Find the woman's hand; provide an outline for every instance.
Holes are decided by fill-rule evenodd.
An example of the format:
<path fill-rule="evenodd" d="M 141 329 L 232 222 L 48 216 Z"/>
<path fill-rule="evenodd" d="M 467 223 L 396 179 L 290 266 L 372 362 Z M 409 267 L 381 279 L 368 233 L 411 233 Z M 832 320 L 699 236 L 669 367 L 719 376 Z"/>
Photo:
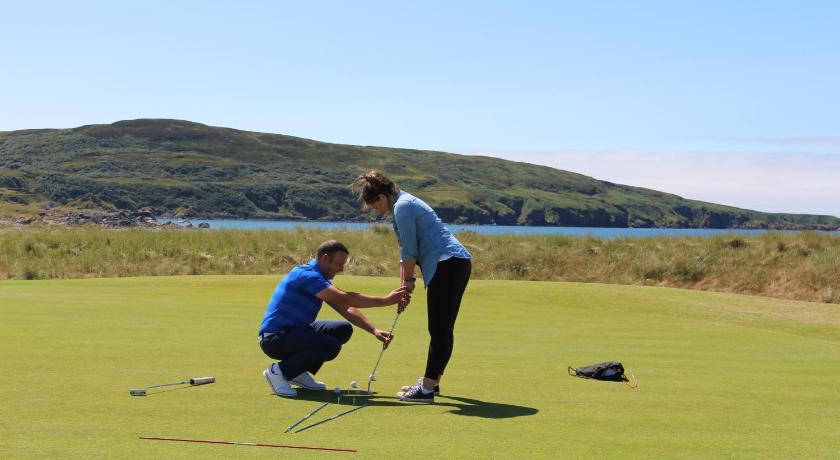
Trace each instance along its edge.
<path fill-rule="evenodd" d="M 403 312 L 410 302 L 410 295 L 406 294 L 403 298 L 397 305 L 397 309 L 399 313 Z"/>
<path fill-rule="evenodd" d="M 410 302 L 411 298 L 411 294 L 415 287 L 415 278 L 410 278 L 403 281 L 403 287 L 406 288 L 406 292 L 401 300 L 398 304 L 398 312 L 403 312 Z"/>

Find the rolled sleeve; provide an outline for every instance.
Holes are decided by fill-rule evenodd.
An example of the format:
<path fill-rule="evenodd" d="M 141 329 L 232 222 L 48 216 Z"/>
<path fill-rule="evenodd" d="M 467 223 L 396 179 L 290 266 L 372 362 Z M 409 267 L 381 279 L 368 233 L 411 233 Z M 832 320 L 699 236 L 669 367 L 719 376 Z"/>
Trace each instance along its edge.
<path fill-rule="evenodd" d="M 299 285 L 302 290 L 313 296 L 325 289 L 329 287 L 332 283 L 324 278 L 320 273 L 307 273 L 299 278 Z"/>
<path fill-rule="evenodd" d="M 411 204 L 409 203 L 398 202 L 395 206 L 394 211 L 394 219 L 398 232 L 400 247 L 400 256 L 402 260 L 417 260 L 418 252 L 418 242 L 416 224 L 416 215 L 413 211 Z"/>

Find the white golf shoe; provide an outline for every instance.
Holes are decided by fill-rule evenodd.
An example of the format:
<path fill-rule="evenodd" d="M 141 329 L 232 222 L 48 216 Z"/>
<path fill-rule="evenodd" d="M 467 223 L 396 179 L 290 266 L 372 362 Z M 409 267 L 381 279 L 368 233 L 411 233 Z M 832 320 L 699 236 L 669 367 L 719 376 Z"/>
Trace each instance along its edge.
<path fill-rule="evenodd" d="M 288 381 L 284 377 L 279 367 L 279 363 L 272 363 L 267 369 L 263 371 L 263 375 L 266 381 L 272 389 L 274 393 L 280 396 L 291 397 L 297 396 L 297 390 L 291 387 Z"/>
<path fill-rule="evenodd" d="M 323 382 L 315 381 L 311 375 L 307 372 L 304 372 L 289 381 L 289 382 L 305 389 L 312 390 L 325 390 L 326 386 Z"/>

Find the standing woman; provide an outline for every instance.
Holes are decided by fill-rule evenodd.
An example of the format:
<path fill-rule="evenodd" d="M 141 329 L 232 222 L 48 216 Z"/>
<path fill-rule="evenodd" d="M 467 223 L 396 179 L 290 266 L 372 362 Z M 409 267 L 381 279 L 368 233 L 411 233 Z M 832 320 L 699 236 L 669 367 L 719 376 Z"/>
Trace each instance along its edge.
<path fill-rule="evenodd" d="M 454 342 L 454 328 L 463 295 L 471 274 L 471 255 L 443 224 L 433 209 L 420 199 L 396 187 L 394 183 L 376 170 L 359 176 L 351 186 L 364 204 L 364 209 L 372 209 L 384 214 L 393 212 L 393 224 L 400 246 L 400 276 L 402 284 L 411 292 L 415 286 L 415 267 L 419 265 L 427 292 L 427 310 L 430 339 L 425 374 L 414 385 L 406 386 L 398 395 L 402 401 L 433 403 L 435 393 L 439 393 L 439 382 L 452 354 Z M 398 307 L 403 310 L 408 299 Z"/>

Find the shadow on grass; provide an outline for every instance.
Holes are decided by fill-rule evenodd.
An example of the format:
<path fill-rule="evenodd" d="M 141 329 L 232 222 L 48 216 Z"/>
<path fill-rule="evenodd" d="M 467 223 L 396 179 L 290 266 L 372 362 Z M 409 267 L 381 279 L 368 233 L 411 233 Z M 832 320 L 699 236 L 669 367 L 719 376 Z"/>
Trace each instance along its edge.
<path fill-rule="evenodd" d="M 441 401 L 436 401 L 436 405 L 452 406 L 454 409 L 449 412 L 457 415 L 487 418 L 509 418 L 534 415 L 538 413 L 538 409 L 529 407 L 500 403 L 490 402 L 462 397 L 446 396 L 441 396 L 438 398 L 458 401 L 460 403 L 452 403 Z"/>
<path fill-rule="evenodd" d="M 529 407 L 484 401 L 470 398 L 440 395 L 435 397 L 435 406 L 451 407 L 450 413 L 463 416 L 501 419 L 535 415 L 539 409 Z M 297 398 L 293 399 L 317 402 L 328 402 L 348 407 L 365 405 L 387 407 L 404 407 L 408 408 L 419 405 L 426 405 L 421 403 L 402 402 L 395 396 L 383 396 L 376 392 L 372 395 L 361 395 L 342 392 L 340 399 L 330 391 L 312 391 L 299 389 Z"/>

